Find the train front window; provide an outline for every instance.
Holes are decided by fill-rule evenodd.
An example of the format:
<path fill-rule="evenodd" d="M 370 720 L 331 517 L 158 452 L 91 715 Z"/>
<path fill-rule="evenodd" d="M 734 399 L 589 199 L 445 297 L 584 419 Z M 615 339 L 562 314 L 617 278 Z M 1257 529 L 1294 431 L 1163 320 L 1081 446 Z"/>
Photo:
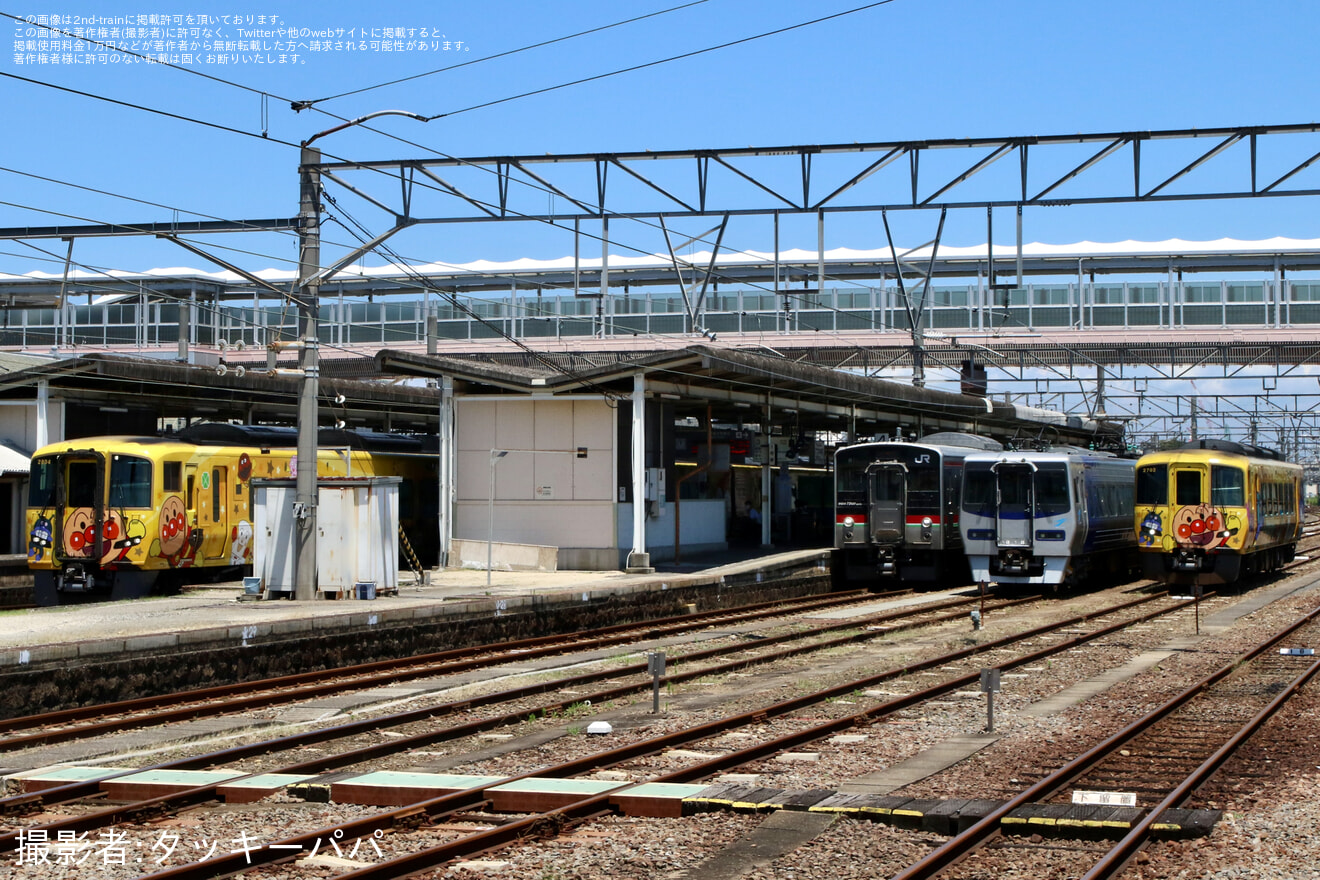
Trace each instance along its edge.
<path fill-rule="evenodd" d="M 968 464 L 966 468 L 963 497 L 963 507 L 969 515 L 991 517 L 995 516 L 995 499 L 996 495 L 995 476 L 988 464 Z"/>
<path fill-rule="evenodd" d="M 99 465 L 96 461 L 71 461 L 68 465 L 65 495 L 65 504 L 71 508 L 97 506 L 96 487 Z"/>
<path fill-rule="evenodd" d="M 1035 516 L 1056 516 L 1066 514 L 1070 508 L 1068 477 L 1066 466 L 1061 464 L 1042 464 L 1035 475 L 1036 505 Z"/>
<path fill-rule="evenodd" d="M 914 513 L 940 513 L 939 479 L 939 467 L 918 467 L 909 472 L 907 489 L 909 510 Z"/>
<path fill-rule="evenodd" d="M 1136 504 L 1141 505 L 1161 506 L 1167 504 L 1168 494 L 1168 471 L 1166 465 L 1145 465 L 1137 469 L 1136 488 Z"/>
<path fill-rule="evenodd" d="M 1007 512 L 1029 512 L 1031 505 L 1030 489 L 1031 483 L 1031 472 L 1023 467 L 1004 467 L 997 475 L 999 510 L 1001 515 Z"/>
<path fill-rule="evenodd" d="M 848 492 L 859 492 L 864 493 L 866 489 L 866 468 L 869 463 L 869 458 L 865 458 L 855 455 L 847 455 L 841 454 L 836 457 L 836 477 L 837 491 L 841 493 Z"/>
<path fill-rule="evenodd" d="M 1180 470 L 1175 472 L 1175 503 L 1180 506 L 1202 504 L 1201 472 L 1194 470 Z"/>
<path fill-rule="evenodd" d="M 121 455 L 113 455 L 111 463 L 109 495 L 109 503 L 112 508 L 151 508 L 151 481 L 152 463 L 146 459 Z"/>
<path fill-rule="evenodd" d="M 886 469 L 876 472 L 872 479 L 872 502 L 900 502 L 904 500 L 903 485 L 903 478 L 901 472 Z"/>
<path fill-rule="evenodd" d="M 28 506 L 35 509 L 43 509 L 54 505 L 54 486 L 56 469 L 54 460 L 47 458 L 35 459 L 31 464 Z"/>
<path fill-rule="evenodd" d="M 1244 472 L 1239 468 L 1217 465 L 1211 465 L 1211 504 L 1217 507 L 1245 507 L 1245 493 Z"/>

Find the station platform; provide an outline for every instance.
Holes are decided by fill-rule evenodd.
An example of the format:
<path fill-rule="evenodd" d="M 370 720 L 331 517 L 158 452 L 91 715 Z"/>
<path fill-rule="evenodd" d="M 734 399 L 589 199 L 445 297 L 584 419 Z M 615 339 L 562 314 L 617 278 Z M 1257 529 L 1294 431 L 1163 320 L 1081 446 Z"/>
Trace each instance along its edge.
<path fill-rule="evenodd" d="M 493 571 L 466 569 L 434 570 L 419 584 L 412 572 L 401 572 L 397 594 L 369 599 L 294 601 L 248 596 L 241 580 L 188 587 L 181 595 L 127 601 L 87 603 L 4 612 L 5 624 L 0 629 L 0 674 L 55 664 L 106 661 L 113 657 L 155 652 L 170 653 L 228 645 L 247 647 L 279 639 L 423 624 L 450 618 L 456 621 L 514 616 L 520 612 L 654 599 L 653 593 L 672 591 L 678 608 L 695 589 L 759 583 L 789 577 L 828 574 L 829 550 L 820 548 L 777 552 L 771 547 L 692 556 L 680 564 L 660 564 L 654 573 L 632 574 L 616 571 Z"/>

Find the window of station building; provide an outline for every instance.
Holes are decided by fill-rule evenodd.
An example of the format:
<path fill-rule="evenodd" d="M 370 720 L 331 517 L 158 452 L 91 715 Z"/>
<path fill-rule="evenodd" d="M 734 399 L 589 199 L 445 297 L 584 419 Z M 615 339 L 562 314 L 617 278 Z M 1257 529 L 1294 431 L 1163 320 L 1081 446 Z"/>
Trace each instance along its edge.
<path fill-rule="evenodd" d="M 182 462 L 175 462 L 167 461 L 162 463 L 162 489 L 166 492 L 178 492 L 182 490 Z"/>
<path fill-rule="evenodd" d="M 132 456 L 114 455 L 111 460 L 109 498 L 110 506 L 116 508 L 151 508 L 151 478 L 152 464 L 149 460 Z"/>
<path fill-rule="evenodd" d="M 1136 484 L 1136 504 L 1158 506 L 1167 504 L 1168 498 L 1168 470 L 1166 465 L 1145 465 L 1137 469 Z"/>
<path fill-rule="evenodd" d="M 1218 507 L 1242 507 L 1245 503 L 1245 488 L 1244 472 L 1237 468 L 1212 464 L 1211 471 L 1211 504 Z"/>
<path fill-rule="evenodd" d="M 1194 505 L 1202 503 L 1201 471 L 1193 470 L 1180 470 L 1175 472 L 1175 504 L 1180 506 L 1187 505 Z"/>
<path fill-rule="evenodd" d="M 1183 283 L 1183 289 L 1184 301 L 1190 303 L 1221 303 L 1223 292 L 1221 286 L 1217 283 Z"/>
<path fill-rule="evenodd" d="M 1133 304 L 1156 304 L 1160 302 L 1161 286 L 1154 284 L 1128 284 L 1128 303 Z"/>
<path fill-rule="evenodd" d="M 1320 302 L 1320 283 L 1303 283 L 1294 281 L 1289 283 L 1288 287 L 1291 294 L 1291 300 L 1297 302 Z"/>
<path fill-rule="evenodd" d="M 1226 285 L 1228 302 L 1232 303 L 1247 302 L 1264 302 L 1263 287 L 1260 283 L 1231 283 Z"/>

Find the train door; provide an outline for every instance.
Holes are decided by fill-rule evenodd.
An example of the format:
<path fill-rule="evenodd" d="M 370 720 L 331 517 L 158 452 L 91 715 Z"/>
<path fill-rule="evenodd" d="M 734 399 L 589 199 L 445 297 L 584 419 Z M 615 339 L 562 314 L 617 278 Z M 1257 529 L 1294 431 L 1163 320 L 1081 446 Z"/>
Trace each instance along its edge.
<path fill-rule="evenodd" d="M 907 496 L 907 468 L 902 462 L 884 462 L 871 465 L 868 469 L 868 520 L 873 542 L 884 545 L 894 545 L 902 542 L 906 520 Z"/>
<path fill-rule="evenodd" d="M 997 502 L 996 521 L 997 543 L 1000 548 L 1028 548 L 1032 546 L 1033 518 L 1034 501 L 1033 496 L 1033 477 L 1036 470 L 1035 465 L 1029 462 L 1001 462 L 996 463 L 992 469 L 996 475 Z"/>
<path fill-rule="evenodd" d="M 1205 503 L 1203 487 L 1205 468 L 1200 465 L 1191 465 L 1173 464 L 1172 471 L 1175 507 L 1198 506 Z"/>
<path fill-rule="evenodd" d="M 224 557 L 229 535 L 228 522 L 228 467 L 214 466 L 201 473 L 201 490 L 199 494 L 198 521 L 203 534 L 199 555 L 205 559 L 212 560 Z"/>

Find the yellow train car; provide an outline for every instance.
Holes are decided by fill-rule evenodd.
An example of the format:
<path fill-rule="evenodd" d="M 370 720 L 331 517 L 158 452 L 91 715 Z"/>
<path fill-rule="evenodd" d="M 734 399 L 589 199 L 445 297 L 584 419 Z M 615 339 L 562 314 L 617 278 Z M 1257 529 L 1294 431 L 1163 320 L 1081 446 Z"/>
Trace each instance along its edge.
<path fill-rule="evenodd" d="M 1293 560 L 1303 521 L 1303 469 L 1270 450 L 1223 440 L 1199 440 L 1177 449 L 1144 455 L 1136 464 L 1135 527 L 1145 576 L 1177 584 L 1226 584 L 1257 573 L 1275 570 Z"/>
<path fill-rule="evenodd" d="M 251 572 L 254 522 L 250 483 L 253 478 L 291 478 L 297 475 L 296 433 L 294 429 L 202 423 L 163 437 L 108 436 L 64 441 L 38 449 L 32 459 L 26 526 L 28 565 L 34 575 L 36 603 L 50 606 L 81 597 L 121 599 L 174 590 L 186 583 Z M 425 565 L 434 564 L 438 456 L 420 438 L 364 432 L 322 431 L 316 469 L 321 477 L 401 476 L 400 526 Z"/>

